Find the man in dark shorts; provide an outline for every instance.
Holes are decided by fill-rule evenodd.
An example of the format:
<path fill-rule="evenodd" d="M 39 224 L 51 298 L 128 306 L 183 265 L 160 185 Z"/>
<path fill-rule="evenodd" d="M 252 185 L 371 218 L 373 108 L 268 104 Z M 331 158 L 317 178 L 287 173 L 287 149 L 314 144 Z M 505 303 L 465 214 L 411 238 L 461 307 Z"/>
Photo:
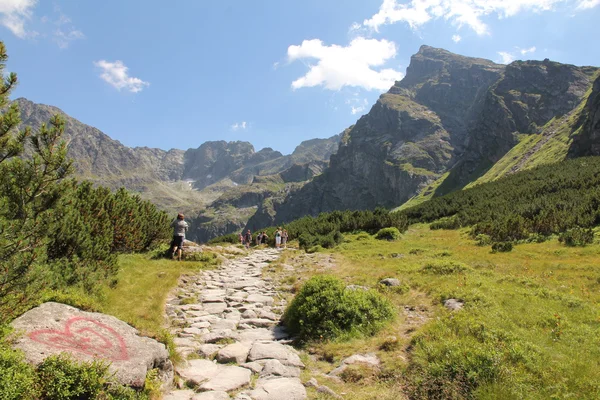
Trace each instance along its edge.
<path fill-rule="evenodd" d="M 188 224 L 184 220 L 184 215 L 181 213 L 179 213 L 176 220 L 174 220 L 170 226 L 174 228 L 173 238 L 169 252 L 172 258 L 176 258 L 175 257 L 177 253 L 177 259 L 181 262 L 182 250 L 183 244 L 185 240 L 185 234 L 188 229 Z"/>
<path fill-rule="evenodd" d="M 244 238 L 245 240 L 245 244 L 247 249 L 249 249 L 252 241 L 252 235 L 250 230 L 247 230 L 247 231 Z"/>

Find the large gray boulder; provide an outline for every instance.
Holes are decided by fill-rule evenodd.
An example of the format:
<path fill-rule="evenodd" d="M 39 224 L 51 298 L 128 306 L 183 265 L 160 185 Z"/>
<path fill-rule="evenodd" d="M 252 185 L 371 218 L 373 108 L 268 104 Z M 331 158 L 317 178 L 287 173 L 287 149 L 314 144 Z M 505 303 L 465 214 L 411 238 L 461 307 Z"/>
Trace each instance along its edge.
<path fill-rule="evenodd" d="M 173 377 L 173 366 L 168 357 L 168 352 L 164 345 L 151 338 L 139 336 L 137 330 L 119 319 L 106 314 L 86 312 L 70 306 L 53 302 L 47 302 L 25 313 L 11 323 L 18 336 L 14 344 L 15 348 L 23 351 L 28 362 L 34 365 L 41 364 L 48 356 L 67 353 L 77 360 L 82 361 L 102 360 L 110 362 L 110 370 L 122 384 L 138 388 L 143 388 L 147 372 L 152 369 L 158 368 L 163 381 L 170 383 Z"/>

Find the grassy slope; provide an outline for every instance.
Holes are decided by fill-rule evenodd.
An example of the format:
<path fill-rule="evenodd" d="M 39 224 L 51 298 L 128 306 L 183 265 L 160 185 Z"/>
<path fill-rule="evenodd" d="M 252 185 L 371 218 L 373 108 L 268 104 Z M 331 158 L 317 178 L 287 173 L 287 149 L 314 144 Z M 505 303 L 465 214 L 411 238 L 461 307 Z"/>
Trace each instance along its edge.
<path fill-rule="evenodd" d="M 318 355 L 315 361 L 309 361 L 309 369 L 320 369 L 326 373 L 332 366 L 323 359 L 339 360 L 357 352 L 376 352 L 386 362 L 383 371 L 374 377 L 364 377 L 356 382 L 342 383 L 326 380 L 326 384 L 349 399 L 389 399 L 399 398 L 405 375 L 421 381 L 420 390 L 437 386 L 445 398 L 451 398 L 453 385 L 467 377 L 480 385 L 474 393 L 474 398 L 599 398 L 600 391 L 600 245 L 596 244 L 585 248 L 566 248 L 555 240 L 541 244 L 520 245 L 511 253 L 490 254 L 489 248 L 476 247 L 464 231 L 430 231 L 426 225 L 414 225 L 399 242 L 382 242 L 371 239 L 359 240 L 354 235 L 336 250 L 338 265 L 328 272 L 344 279 L 350 283 L 374 286 L 383 277 L 396 277 L 412 287 L 407 294 L 388 294 L 401 313 L 405 306 L 426 308 L 432 319 L 414 333 L 410 332 L 411 319 L 404 315 L 376 337 L 344 343 L 316 344 L 311 350 Z M 464 263 L 467 267 L 465 272 L 440 275 L 424 272 L 420 269 L 431 261 L 444 262 L 452 261 Z M 465 300 L 465 309 L 451 314 L 442 307 L 442 301 L 449 298 Z M 379 350 L 391 334 L 400 340 L 398 348 L 391 351 Z M 411 352 L 406 351 L 412 335 Z M 402 254 L 399 258 L 390 257 L 394 253 Z"/>
<path fill-rule="evenodd" d="M 143 334 L 154 337 L 161 337 L 164 326 L 164 306 L 167 294 L 176 286 L 179 278 L 183 274 L 194 273 L 209 266 L 201 262 L 178 262 L 166 259 L 153 260 L 144 254 L 135 254 L 133 255 L 119 255 L 119 263 L 118 284 L 113 288 L 105 290 L 100 301 L 102 312 L 112 315 L 127 322 L 140 330 Z"/>

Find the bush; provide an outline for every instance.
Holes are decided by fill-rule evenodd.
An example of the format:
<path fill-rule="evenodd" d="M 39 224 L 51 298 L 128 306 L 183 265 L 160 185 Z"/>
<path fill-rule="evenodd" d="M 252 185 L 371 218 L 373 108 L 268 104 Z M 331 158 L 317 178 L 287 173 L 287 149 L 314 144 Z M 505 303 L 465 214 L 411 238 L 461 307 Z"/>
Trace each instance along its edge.
<path fill-rule="evenodd" d="M 114 381 L 108 370 L 109 365 L 102 362 L 78 362 L 65 355 L 47 357 L 37 368 L 37 383 L 43 399 L 48 400 L 83 399 L 117 399 L 121 400 L 132 399 L 147 399 L 146 393 L 139 393 L 132 389 L 120 385 Z"/>
<path fill-rule="evenodd" d="M 426 264 L 421 268 L 421 272 L 433 274 L 438 275 L 447 275 L 457 273 L 461 273 L 466 271 L 471 268 L 462 263 L 454 261 L 448 260 L 436 260 Z"/>
<path fill-rule="evenodd" d="M 388 228 L 384 228 L 378 231 L 375 237 L 379 240 L 383 240 L 394 241 L 400 239 L 401 235 L 400 231 L 396 228 L 395 227 L 392 227 Z"/>
<path fill-rule="evenodd" d="M 19 352 L 13 350 L 7 345 L 0 343 L 0 399 L 7 400 L 11 400 L 32 399 L 38 397 L 38 395 L 35 384 L 35 370 L 25 362 L 23 355 Z"/>
<path fill-rule="evenodd" d="M 233 233 L 231 234 L 230 234 L 211 239 L 208 243 L 209 244 L 228 243 L 235 244 L 240 244 L 239 233 Z"/>
<path fill-rule="evenodd" d="M 594 231 L 591 229 L 585 229 L 578 227 L 576 227 L 565 232 L 559 235 L 559 241 L 567 246 L 585 246 L 594 242 Z"/>
<path fill-rule="evenodd" d="M 513 244 L 510 242 L 497 242 L 499 243 L 494 243 L 492 246 L 492 252 L 496 253 L 497 252 L 511 252 L 513 249 Z"/>
<path fill-rule="evenodd" d="M 492 240 L 490 236 L 486 234 L 479 234 L 475 237 L 475 241 L 478 247 L 479 246 L 488 246 L 492 244 Z"/>
<path fill-rule="evenodd" d="M 451 216 L 453 217 L 448 217 L 442 218 L 430 224 L 430 229 L 433 230 L 445 229 L 450 230 L 458 229 L 461 227 L 461 223 L 460 219 L 456 216 Z"/>
<path fill-rule="evenodd" d="M 333 339 L 345 335 L 351 336 L 372 335 L 387 321 L 391 319 L 394 314 L 392 305 L 383 296 L 372 290 L 347 290 L 344 283 L 335 277 L 327 276 L 316 276 L 307 281 L 286 310 L 283 319 L 290 332 L 299 336 L 300 340 L 323 339 Z"/>

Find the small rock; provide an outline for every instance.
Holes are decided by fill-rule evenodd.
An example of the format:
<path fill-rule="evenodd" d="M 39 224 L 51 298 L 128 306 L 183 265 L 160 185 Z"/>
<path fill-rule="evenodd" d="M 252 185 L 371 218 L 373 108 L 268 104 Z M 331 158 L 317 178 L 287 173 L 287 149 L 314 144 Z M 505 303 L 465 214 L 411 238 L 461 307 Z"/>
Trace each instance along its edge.
<path fill-rule="evenodd" d="M 317 387 L 319 386 L 317 381 L 314 377 L 312 378 L 303 385 L 306 387 Z"/>
<path fill-rule="evenodd" d="M 354 291 L 358 290 L 367 291 L 369 290 L 369 288 L 364 286 L 358 285 L 350 285 L 346 286 L 346 289 Z"/>
<path fill-rule="evenodd" d="M 214 391 L 224 391 L 226 392 L 238 389 L 247 385 L 249 385 L 251 376 L 251 371 L 248 369 L 236 366 L 221 366 L 218 371 L 218 373 L 200 386 L 200 390 L 207 391 L 211 390 Z"/>
<path fill-rule="evenodd" d="M 243 312 L 241 316 L 245 319 L 253 319 L 258 317 L 257 313 L 255 311 L 251 310 L 247 310 Z"/>
<path fill-rule="evenodd" d="M 251 399 L 256 400 L 303 400 L 307 398 L 306 389 L 298 378 L 285 378 L 271 379 L 261 378 L 256 383 L 256 388 L 248 393 Z"/>
<path fill-rule="evenodd" d="M 283 345 L 278 343 L 255 343 L 251 349 L 248 358 L 250 361 L 254 361 L 264 359 L 275 359 L 280 361 L 284 365 L 304 368 L 304 364 L 301 362 L 300 358 L 292 347 Z"/>
<path fill-rule="evenodd" d="M 279 360 L 268 360 L 265 364 L 263 369 L 261 372 L 261 376 L 277 376 L 295 378 L 300 377 L 301 370 L 297 367 L 291 367 L 283 365 Z"/>
<path fill-rule="evenodd" d="M 462 309 L 465 303 L 461 301 L 456 299 L 448 299 L 444 301 L 444 306 L 448 309 L 452 311 L 456 311 Z"/>
<path fill-rule="evenodd" d="M 342 397 L 340 396 L 331 389 L 328 387 L 324 385 L 321 385 L 316 388 L 317 392 L 329 395 L 330 396 L 339 399 Z"/>
<path fill-rule="evenodd" d="M 386 286 L 393 287 L 400 286 L 400 282 L 398 279 L 392 278 L 388 278 L 381 280 L 379 283 Z"/>
<path fill-rule="evenodd" d="M 190 399 L 193 400 L 230 400 L 230 396 L 224 391 L 208 391 L 210 392 L 205 392 L 197 394 L 196 394 Z"/>
<path fill-rule="evenodd" d="M 176 391 L 172 391 L 167 394 L 163 396 L 163 400 L 190 400 L 195 393 L 193 390 L 174 390 Z"/>
<path fill-rule="evenodd" d="M 241 367 L 243 367 L 249 369 L 254 373 L 258 374 L 259 373 L 263 370 L 264 366 L 261 364 L 257 362 L 250 362 L 242 364 L 241 363 Z"/>
<path fill-rule="evenodd" d="M 199 346 L 197 353 L 201 356 L 205 358 L 210 358 L 216 354 L 221 348 L 222 346 L 214 344 L 204 344 Z"/>

